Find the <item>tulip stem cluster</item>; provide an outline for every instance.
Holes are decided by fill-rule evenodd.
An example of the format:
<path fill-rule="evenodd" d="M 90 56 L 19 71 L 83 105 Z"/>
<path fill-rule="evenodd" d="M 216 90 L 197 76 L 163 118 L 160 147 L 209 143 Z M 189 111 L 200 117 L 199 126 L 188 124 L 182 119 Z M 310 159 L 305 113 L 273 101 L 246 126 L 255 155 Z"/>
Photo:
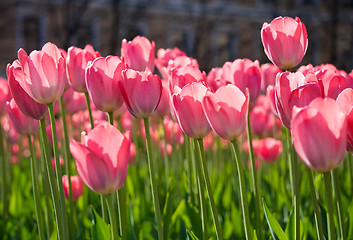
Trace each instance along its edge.
<path fill-rule="evenodd" d="M 235 141 L 231 141 L 231 147 L 236 165 L 238 173 L 239 183 L 240 192 L 241 204 L 242 209 L 244 226 L 246 239 L 253 239 L 250 222 L 249 213 L 248 203 L 247 194 L 245 187 L 245 182 L 242 163 L 238 158 L 236 150 L 236 143 Z"/>
<path fill-rule="evenodd" d="M 117 222 L 115 211 L 115 202 L 114 200 L 116 196 L 115 193 L 111 193 L 111 194 L 102 195 L 105 199 L 107 204 L 109 216 L 110 216 L 111 237 L 112 240 L 116 240 L 120 238 L 119 237 L 117 225 L 118 225 Z"/>
<path fill-rule="evenodd" d="M 32 184 L 34 196 L 34 202 L 36 215 L 38 226 L 39 240 L 44 240 L 44 232 L 42 216 L 41 211 L 40 199 L 39 195 L 39 191 L 38 186 L 39 188 L 38 175 L 38 163 L 36 158 L 35 160 L 35 154 L 32 143 L 31 135 L 27 135 L 28 142 L 31 155 L 30 160 L 31 169 L 32 177 Z"/>
<path fill-rule="evenodd" d="M 323 230 L 322 225 L 321 216 L 318 203 L 317 196 L 315 189 L 312 172 L 312 170 L 307 167 L 306 168 L 309 180 L 310 189 L 311 191 L 311 195 L 313 203 L 314 208 L 315 220 L 316 228 L 317 232 L 318 240 L 324 240 Z"/>
<path fill-rule="evenodd" d="M 262 224 L 260 210 L 260 194 L 259 187 L 257 179 L 257 175 L 255 165 L 254 153 L 253 149 L 252 140 L 251 129 L 250 118 L 250 114 L 248 114 L 247 119 L 247 133 L 249 148 L 250 167 L 251 169 L 251 176 L 253 188 L 255 200 L 255 210 L 257 222 L 257 236 L 259 240 L 262 240 Z M 250 111 L 250 104 L 249 106 L 249 113 Z"/>
<path fill-rule="evenodd" d="M 154 204 L 155 212 L 156 219 L 157 223 L 158 236 L 160 240 L 163 240 L 163 236 L 162 217 L 160 207 L 159 198 L 156 184 L 155 175 L 154 165 L 152 161 L 153 161 L 152 150 L 151 143 L 151 139 L 149 129 L 149 120 L 148 118 L 144 118 L 144 122 L 146 137 L 146 141 L 147 153 L 149 170 L 151 187 L 152 189 L 152 196 Z"/>
<path fill-rule="evenodd" d="M 223 238 L 222 228 L 221 227 L 218 216 L 218 212 L 215 204 L 212 190 L 209 177 L 208 170 L 205 158 L 203 143 L 203 139 L 197 139 L 197 144 L 198 142 L 197 149 L 199 150 L 200 156 L 199 161 L 201 161 L 200 165 L 202 166 L 203 177 L 206 184 L 206 188 L 208 195 L 209 201 L 211 208 L 211 210 L 216 231 L 217 239 L 222 240 Z"/>

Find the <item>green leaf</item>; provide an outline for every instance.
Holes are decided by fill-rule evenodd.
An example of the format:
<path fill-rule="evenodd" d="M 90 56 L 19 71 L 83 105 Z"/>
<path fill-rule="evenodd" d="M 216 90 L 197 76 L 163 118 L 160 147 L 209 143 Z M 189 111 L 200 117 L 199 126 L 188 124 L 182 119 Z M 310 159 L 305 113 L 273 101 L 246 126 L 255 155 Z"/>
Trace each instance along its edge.
<path fill-rule="evenodd" d="M 294 216 L 293 211 L 294 213 L 294 207 L 293 207 L 288 218 L 288 220 L 285 231 L 286 235 L 288 238 L 289 239 L 293 239 L 295 238 L 294 225 Z"/>
<path fill-rule="evenodd" d="M 277 221 L 268 209 L 265 203 L 262 198 L 263 207 L 265 212 L 265 216 L 267 221 L 273 238 L 276 239 L 276 235 L 280 240 L 286 240 L 288 239 L 281 227 Z"/>
<path fill-rule="evenodd" d="M 108 226 L 107 222 L 106 224 L 103 220 L 97 213 L 93 207 L 94 206 L 91 206 L 93 214 L 92 227 L 92 239 L 96 240 L 107 239 L 111 239 L 111 235 L 110 226 Z"/>
<path fill-rule="evenodd" d="M 199 240 L 199 238 L 194 234 L 192 230 L 186 229 L 187 235 L 187 239 L 190 240 Z"/>

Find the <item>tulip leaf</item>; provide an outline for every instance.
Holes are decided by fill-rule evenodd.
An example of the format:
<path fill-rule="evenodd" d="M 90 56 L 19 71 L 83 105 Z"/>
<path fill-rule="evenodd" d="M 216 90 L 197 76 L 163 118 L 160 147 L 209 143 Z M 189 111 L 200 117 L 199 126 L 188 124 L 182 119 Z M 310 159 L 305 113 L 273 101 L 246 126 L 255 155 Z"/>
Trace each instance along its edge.
<path fill-rule="evenodd" d="M 281 240 L 286 240 L 288 239 L 281 227 L 275 218 L 271 213 L 267 207 L 263 199 L 262 198 L 263 207 L 265 212 L 265 216 L 269 226 L 271 233 L 272 237 L 277 240 L 276 236 Z"/>
<path fill-rule="evenodd" d="M 187 239 L 190 240 L 199 240 L 199 238 L 194 234 L 192 230 L 186 229 L 187 235 Z"/>
<path fill-rule="evenodd" d="M 105 239 L 111 239 L 110 233 L 111 235 L 110 226 L 106 223 L 105 223 L 103 219 L 100 217 L 92 206 L 93 218 L 92 221 L 92 239 L 96 240 Z"/>

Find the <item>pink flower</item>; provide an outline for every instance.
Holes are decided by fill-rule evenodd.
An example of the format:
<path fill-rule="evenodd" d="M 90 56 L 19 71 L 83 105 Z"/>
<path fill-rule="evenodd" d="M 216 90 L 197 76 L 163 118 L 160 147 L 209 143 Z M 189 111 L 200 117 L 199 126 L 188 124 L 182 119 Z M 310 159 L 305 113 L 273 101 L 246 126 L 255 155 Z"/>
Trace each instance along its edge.
<path fill-rule="evenodd" d="M 130 69 L 122 71 L 123 79 L 119 82 L 122 95 L 125 101 L 126 106 L 132 115 L 138 118 L 149 118 L 156 109 L 159 103 L 161 97 L 162 91 L 162 84 L 161 80 L 158 75 L 153 75 L 149 70 L 141 72 Z"/>
<path fill-rule="evenodd" d="M 6 102 L 11 100 L 11 94 L 10 92 L 8 83 L 6 79 L 1 77 L 0 78 L 0 115 L 1 115 L 6 112 Z"/>
<path fill-rule="evenodd" d="M 266 22 L 263 25 L 261 31 L 261 37 L 264 48 L 265 53 L 271 62 L 276 65 L 282 69 L 291 69 L 298 65 L 301 61 L 305 55 L 308 45 L 308 41 L 307 32 L 305 26 L 297 16 L 295 19 L 288 17 L 276 17 L 270 24 Z"/>
<path fill-rule="evenodd" d="M 318 79 L 322 81 L 324 92 L 325 97 L 329 97 L 335 99 L 336 99 L 339 94 L 343 90 L 347 88 L 353 88 L 353 79 L 349 76 L 343 76 L 341 72 L 333 70 L 320 70 L 315 73 Z"/>
<path fill-rule="evenodd" d="M 336 100 L 340 107 L 342 111 L 346 114 L 347 124 L 347 140 L 348 142 L 347 147 L 347 151 L 353 152 L 353 147 L 352 149 L 353 143 L 353 89 L 349 88 L 343 90 L 338 96 Z"/>
<path fill-rule="evenodd" d="M 36 101 L 42 104 L 48 104 L 53 102 L 60 98 L 64 92 L 66 75 L 65 68 L 65 60 L 55 44 L 47 42 L 40 51 L 32 51 L 28 57 L 27 53 L 21 48 L 18 52 L 18 57 L 21 67 L 22 68 L 14 68 L 13 72 L 14 76 L 19 82 L 22 88 L 26 91 L 28 95 Z"/>
<path fill-rule="evenodd" d="M 91 45 L 87 44 L 84 49 L 72 46 L 68 50 L 66 61 L 67 74 L 70 86 L 76 91 L 81 92 L 87 92 L 86 84 L 85 79 L 85 70 L 89 61 L 93 61 L 95 58 L 100 57 L 100 53 L 95 51 Z"/>
<path fill-rule="evenodd" d="M 168 68 L 169 62 L 174 60 L 176 57 L 181 56 L 187 56 L 185 52 L 182 51 L 176 47 L 175 47 L 172 49 L 169 48 L 167 49 L 160 48 L 157 52 L 157 57 L 155 60 L 155 64 L 159 71 L 162 75 L 164 79 L 168 79 Z"/>
<path fill-rule="evenodd" d="M 15 99 L 11 99 L 10 102 L 7 102 L 7 108 L 8 114 L 13 124 L 13 125 L 18 133 L 26 135 L 32 135 L 37 133 L 39 128 L 39 122 L 36 120 L 28 117 L 23 114 L 14 100 Z"/>
<path fill-rule="evenodd" d="M 231 63 L 225 63 L 223 67 L 223 78 L 227 81 L 233 84 L 239 88 L 244 94 L 247 87 L 249 89 L 250 99 L 253 103 L 259 95 L 261 88 L 261 72 L 259 63 L 257 60 L 253 62 L 248 59 L 237 59 Z"/>
<path fill-rule="evenodd" d="M 315 98 L 323 96 L 322 89 L 318 80 L 314 74 L 310 73 L 306 77 L 300 72 L 293 73 L 285 72 L 277 75 L 276 79 L 275 92 L 275 101 L 278 115 L 284 125 L 289 129 L 292 116 L 292 110 L 294 106 L 303 107 L 309 104 Z"/>
<path fill-rule="evenodd" d="M 249 99 L 249 94 L 244 95 L 242 91 L 234 85 L 229 84 L 225 86 L 222 86 L 214 93 L 208 90 L 202 102 L 203 108 L 208 121 L 212 128 L 221 138 L 229 140 L 234 140 L 240 136 L 244 132 L 246 128 L 246 122 L 248 113 Z"/>
<path fill-rule="evenodd" d="M 169 81 L 169 87 L 170 95 L 174 95 L 173 94 L 175 90 L 175 87 L 179 87 L 181 89 L 186 85 L 190 83 L 197 82 L 206 82 L 206 75 L 203 71 L 202 73 L 199 68 L 195 66 L 191 65 L 187 65 L 179 68 L 174 68 L 170 71 L 169 76 L 168 83 Z"/>
<path fill-rule="evenodd" d="M 104 112 L 113 112 L 119 108 L 123 103 L 123 99 L 120 92 L 119 82 L 121 81 L 122 77 L 122 71 L 126 69 L 125 63 L 117 56 L 109 56 L 106 58 L 100 57 L 96 58 L 93 62 L 89 63 L 86 69 L 86 84 L 88 92 L 92 101 L 97 109 Z"/>
<path fill-rule="evenodd" d="M 138 71 L 143 71 L 147 68 L 152 72 L 154 71 L 155 51 L 155 45 L 154 41 L 150 42 L 147 38 L 141 36 L 137 36 L 131 41 L 127 42 L 126 38 L 122 41 L 121 52 L 121 56 L 124 57 L 129 68 Z"/>
<path fill-rule="evenodd" d="M 75 202 L 82 194 L 84 189 L 84 184 L 82 178 L 78 175 L 74 176 L 71 176 L 71 180 L 72 194 L 72 198 Z M 62 176 L 62 180 L 64 191 L 64 192 L 66 199 L 69 199 L 69 186 L 68 177 L 69 176 L 66 175 Z"/>
<path fill-rule="evenodd" d="M 260 157 L 263 160 L 268 163 L 273 162 L 277 160 L 282 151 L 282 142 L 273 138 L 265 138 L 263 139 L 257 140 L 253 140 L 253 145 L 254 153 Z"/>
<path fill-rule="evenodd" d="M 168 87 L 168 83 L 167 80 L 162 80 L 162 86 L 163 88 L 160 101 L 156 110 L 156 113 L 157 111 L 158 115 L 163 116 L 169 115 L 171 111 L 170 106 L 170 96 Z"/>
<path fill-rule="evenodd" d="M 107 194 L 115 192 L 122 187 L 125 181 L 127 172 L 130 155 L 130 133 L 128 132 L 124 135 L 118 130 L 107 122 L 102 122 L 86 135 L 82 135 L 81 144 L 73 140 L 70 143 L 70 150 L 76 162 L 77 171 L 87 186 L 97 193 L 103 194 Z"/>
<path fill-rule="evenodd" d="M 202 105 L 202 100 L 206 93 L 207 89 L 202 83 L 195 82 L 186 85 L 181 89 L 178 87 L 175 88 L 176 92 L 173 94 L 172 99 L 173 107 L 178 121 L 180 126 L 184 133 L 193 138 L 200 139 L 204 137 L 210 133 L 211 129 L 203 110 Z"/>
<path fill-rule="evenodd" d="M 8 84 L 12 95 L 14 100 L 17 104 L 21 111 L 28 117 L 38 120 L 42 119 L 48 113 L 48 109 L 47 105 L 39 103 L 31 98 L 21 86 L 20 83 L 24 81 L 24 74 L 22 70 L 20 62 L 17 60 L 15 60 L 12 65 L 8 64 L 7 67 Z M 15 69 L 17 69 L 16 72 L 16 77 L 14 74 Z"/>
<path fill-rule="evenodd" d="M 227 81 L 223 79 L 223 69 L 221 68 L 212 68 L 210 72 L 208 73 L 207 78 L 207 86 L 214 92 L 220 87 L 227 84 Z"/>
<path fill-rule="evenodd" d="M 267 87 L 270 85 L 275 85 L 275 81 L 277 73 L 279 73 L 283 71 L 275 65 L 268 63 L 265 64 L 262 64 L 261 67 L 262 78 L 261 87 L 262 91 L 266 91 Z"/>
<path fill-rule="evenodd" d="M 291 127 L 294 146 L 297 153 L 305 164 L 312 169 L 318 172 L 327 172 L 339 166 L 345 156 L 347 133 L 347 122 L 345 113 L 341 111 L 338 104 L 333 99 L 327 98 L 317 98 L 310 103 L 307 107 L 293 110 L 293 118 L 291 123 Z"/>

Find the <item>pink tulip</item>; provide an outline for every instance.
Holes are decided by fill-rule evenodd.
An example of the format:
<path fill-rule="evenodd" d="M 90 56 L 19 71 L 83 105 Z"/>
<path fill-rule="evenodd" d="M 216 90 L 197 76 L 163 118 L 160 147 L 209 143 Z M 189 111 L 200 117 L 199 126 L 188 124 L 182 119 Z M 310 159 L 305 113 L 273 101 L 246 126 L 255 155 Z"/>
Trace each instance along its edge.
<path fill-rule="evenodd" d="M 264 48 L 265 53 L 271 62 L 276 65 L 282 69 L 292 69 L 300 63 L 304 56 L 306 52 L 308 45 L 308 41 L 307 32 L 305 26 L 297 16 L 295 19 L 288 17 L 276 17 L 269 25 L 266 21 L 263 25 L 261 31 L 261 37 Z"/>
<path fill-rule="evenodd" d="M 85 79 L 85 70 L 89 61 L 93 61 L 95 58 L 100 57 L 100 53 L 95 51 L 91 45 L 87 44 L 84 49 L 72 46 L 68 50 L 66 61 L 67 74 L 70 86 L 76 91 L 81 92 L 87 92 L 86 84 Z"/>
<path fill-rule="evenodd" d="M 345 156 L 347 133 L 347 122 L 345 113 L 339 108 L 339 104 L 335 102 L 335 100 L 328 98 L 317 98 L 310 103 L 307 107 L 293 110 L 293 118 L 291 123 L 291 127 L 294 146 L 297 153 L 305 164 L 312 169 L 318 172 L 327 172 L 339 166 Z"/>
<path fill-rule="evenodd" d="M 206 82 L 206 75 L 203 71 L 202 73 L 199 68 L 195 66 L 189 65 L 188 65 L 178 68 L 174 68 L 170 71 L 169 76 L 168 83 L 169 81 L 169 90 L 171 95 L 173 95 L 175 87 L 179 87 L 181 89 L 186 85 L 190 83 L 197 82 Z"/>
<path fill-rule="evenodd" d="M 47 104 L 52 103 L 61 97 L 64 91 L 65 85 L 65 60 L 55 44 L 47 42 L 40 51 L 32 51 L 28 57 L 27 53 L 22 48 L 18 52 L 18 57 L 21 67 L 22 68 L 14 68 L 13 72 L 14 76 L 19 82 L 22 88 L 26 91 L 28 95 L 36 101 L 42 104 Z"/>
<path fill-rule="evenodd" d="M 31 98 L 21 86 L 20 83 L 24 81 L 24 74 L 22 70 L 20 62 L 16 59 L 11 66 L 9 63 L 7 66 L 7 70 L 8 82 L 10 90 L 14 100 L 17 104 L 21 111 L 28 117 L 38 120 L 42 119 L 48 113 L 48 109 L 47 105 L 39 103 Z M 17 73 L 15 78 L 14 72 L 15 68 Z"/>
<path fill-rule="evenodd" d="M 66 112 L 70 115 L 86 109 L 87 108 L 85 94 L 80 92 L 75 91 L 71 88 L 68 89 L 68 90 L 64 92 L 63 96 L 64 104 L 65 102 Z"/>
<path fill-rule="evenodd" d="M 305 65 L 302 66 L 297 69 L 297 72 L 299 72 L 303 73 L 304 77 L 305 76 L 309 73 L 315 73 L 316 70 L 312 64 L 308 64 L 308 65 L 305 66 Z"/>
<path fill-rule="evenodd" d="M 39 128 L 39 122 L 36 120 L 28 117 L 24 115 L 14 100 L 15 99 L 11 99 L 10 102 L 7 102 L 7 108 L 8 114 L 17 132 L 24 135 L 32 135 L 37 133 Z"/>
<path fill-rule="evenodd" d="M 64 77 L 65 84 L 65 88 L 64 92 L 70 88 L 69 81 L 69 79 L 67 71 L 65 71 L 66 73 Z M 65 61 L 65 69 L 66 67 L 67 52 L 63 49 L 59 48 L 59 50 Z"/>
<path fill-rule="evenodd" d="M 267 87 L 270 85 L 275 85 L 275 81 L 277 73 L 279 73 L 283 71 L 275 65 L 268 63 L 261 65 L 261 70 L 262 76 L 261 87 L 262 91 L 266 91 Z"/>
<path fill-rule="evenodd" d="M 347 124 L 347 142 L 348 140 L 347 149 L 348 151 L 352 152 L 353 150 L 352 145 L 353 147 L 353 89 L 349 88 L 343 90 L 338 96 L 336 100 L 340 107 L 342 111 L 346 114 Z"/>
<path fill-rule="evenodd" d="M 122 78 L 122 71 L 126 69 L 125 63 L 117 56 L 108 56 L 107 58 L 99 57 L 92 62 L 87 65 L 86 72 L 86 84 L 88 92 L 92 101 L 97 109 L 104 112 L 113 112 L 119 108 L 120 108 L 124 101 L 121 95 L 120 90 L 119 83 Z"/>
<path fill-rule="evenodd" d="M 331 98 L 336 99 L 339 94 L 343 90 L 347 88 L 353 88 L 353 79 L 349 76 L 345 76 L 340 73 L 342 72 L 331 70 L 320 70 L 315 73 L 318 79 L 322 81 L 325 96 Z"/>
<path fill-rule="evenodd" d="M 165 117 L 163 121 L 163 128 L 164 126 L 167 142 L 173 145 L 174 144 L 182 144 L 184 141 L 184 137 L 181 129 L 179 124 L 178 123 L 173 121 L 171 118 L 167 117 Z"/>
<path fill-rule="evenodd" d="M 162 75 L 164 79 L 168 79 L 168 68 L 169 62 L 174 60 L 176 57 L 181 56 L 187 56 L 186 53 L 180 50 L 176 47 L 172 48 L 174 49 L 166 49 L 160 48 L 157 52 L 157 57 L 155 60 L 155 64 L 159 71 Z"/>
<path fill-rule="evenodd" d="M 234 140 L 240 136 L 244 132 L 246 128 L 246 122 L 248 114 L 249 98 L 249 94 L 244 95 L 242 91 L 234 85 L 229 84 L 225 86 L 222 86 L 214 93 L 208 90 L 202 102 L 203 108 L 208 121 L 212 128 L 221 138 L 229 140 Z"/>
<path fill-rule="evenodd" d="M 162 91 L 162 84 L 161 80 L 158 75 L 154 75 L 148 70 L 141 72 L 130 69 L 127 69 L 122 72 L 123 79 L 119 82 L 122 95 L 125 101 L 126 106 L 132 115 L 138 118 L 149 118 L 156 109 L 159 103 L 161 97 Z"/>
<path fill-rule="evenodd" d="M 238 59 L 231 63 L 226 63 L 223 67 L 223 79 L 237 86 L 244 94 L 247 87 L 249 89 L 250 99 L 253 103 L 259 95 L 261 88 L 261 71 L 259 63 L 257 60 L 253 62 L 248 59 Z"/>
<path fill-rule="evenodd" d="M 130 154 L 130 133 L 128 132 L 124 135 L 118 130 L 107 122 L 102 122 L 86 135 L 82 135 L 81 144 L 73 140 L 70 143 L 70 150 L 76 162 L 77 171 L 87 186 L 97 193 L 104 194 L 109 194 L 115 192 L 122 187 L 125 181 L 127 172 Z"/>
<path fill-rule="evenodd" d="M 78 175 L 76 176 L 71 176 L 70 180 L 71 180 L 72 194 L 72 198 L 75 202 L 82 194 L 84 189 L 84 184 L 82 178 Z M 69 199 L 69 186 L 68 177 L 69 176 L 66 175 L 62 176 L 62 180 L 64 191 L 64 192 L 66 199 Z"/>
<path fill-rule="evenodd" d="M 121 51 L 121 56 L 124 57 L 129 68 L 138 71 L 143 71 L 147 68 L 152 72 L 154 71 L 155 51 L 155 45 L 154 41 L 150 42 L 146 37 L 137 36 L 131 41 L 127 42 L 125 38 L 122 42 Z"/>
<path fill-rule="evenodd" d="M 156 110 L 156 113 L 157 111 L 158 115 L 163 116 L 169 115 L 171 111 L 170 106 L 170 96 L 168 87 L 168 83 L 167 80 L 162 80 L 162 88 L 163 88 L 160 101 Z"/>
<path fill-rule="evenodd" d="M 282 142 L 273 138 L 266 138 L 258 140 L 253 140 L 253 145 L 254 153 L 258 156 L 264 161 L 269 163 L 277 160 L 282 151 Z"/>
<path fill-rule="evenodd" d="M 318 97 L 323 97 L 322 88 L 318 80 L 314 74 L 310 73 L 305 78 L 302 73 L 298 72 L 294 73 L 285 72 L 277 75 L 276 79 L 275 94 L 275 99 L 277 110 L 278 115 L 284 125 L 289 129 L 292 116 L 292 110 L 294 106 L 303 107 L 309 104 L 313 100 Z"/>
<path fill-rule="evenodd" d="M 192 138 L 200 139 L 204 137 L 210 133 L 211 128 L 203 111 L 202 104 L 203 97 L 205 96 L 207 89 L 202 83 L 194 82 L 186 85 L 181 89 L 178 87 L 175 88 L 176 92 L 173 94 L 172 99 L 173 107 L 176 114 L 177 119 L 181 128 L 185 134 Z"/>
<path fill-rule="evenodd" d="M 11 94 L 10 92 L 8 83 L 6 79 L 1 77 L 0 78 L 0 115 L 4 114 L 6 111 L 6 102 L 11 100 Z"/>
<path fill-rule="evenodd" d="M 212 68 L 210 72 L 208 73 L 206 81 L 207 81 L 207 86 L 214 92 L 220 87 L 227 84 L 227 81 L 223 79 L 223 69 L 221 68 Z"/>

